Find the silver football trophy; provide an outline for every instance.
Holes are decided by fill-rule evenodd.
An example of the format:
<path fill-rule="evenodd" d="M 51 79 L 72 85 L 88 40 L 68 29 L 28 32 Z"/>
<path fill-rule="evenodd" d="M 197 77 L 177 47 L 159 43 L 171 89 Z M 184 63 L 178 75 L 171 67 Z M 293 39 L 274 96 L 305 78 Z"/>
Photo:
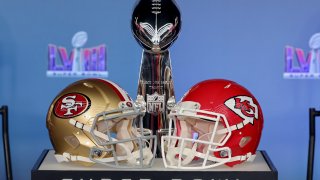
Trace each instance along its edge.
<path fill-rule="evenodd" d="M 168 133 L 169 123 L 168 115 L 171 106 L 175 105 L 175 99 L 171 66 L 170 54 L 168 49 L 177 38 L 181 27 L 181 19 L 179 10 L 176 4 L 175 0 L 137 0 L 132 16 L 131 24 L 134 37 L 143 48 L 140 71 L 140 75 L 138 83 L 138 91 L 137 100 L 144 101 L 146 104 L 146 113 L 144 117 L 144 127 L 149 128 L 152 132 L 158 136 L 158 148 L 159 150 L 160 144 L 161 136 Z M 160 157 L 160 151 L 158 150 L 157 157 Z"/>

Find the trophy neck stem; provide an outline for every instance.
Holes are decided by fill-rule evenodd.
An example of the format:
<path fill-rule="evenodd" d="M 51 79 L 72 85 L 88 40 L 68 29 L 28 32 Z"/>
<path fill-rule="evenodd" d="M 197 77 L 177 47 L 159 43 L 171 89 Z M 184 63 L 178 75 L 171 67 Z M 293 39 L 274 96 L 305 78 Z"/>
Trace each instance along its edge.
<path fill-rule="evenodd" d="M 146 51 L 144 50 L 143 52 L 143 56 L 148 57 L 154 58 L 159 57 L 169 57 L 169 50 L 164 51 L 157 53 Z"/>

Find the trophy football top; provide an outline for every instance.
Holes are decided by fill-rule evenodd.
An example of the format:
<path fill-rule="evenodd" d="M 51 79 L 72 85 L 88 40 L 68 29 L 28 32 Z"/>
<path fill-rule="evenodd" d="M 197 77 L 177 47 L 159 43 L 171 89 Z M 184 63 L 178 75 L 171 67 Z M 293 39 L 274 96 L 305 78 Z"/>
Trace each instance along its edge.
<path fill-rule="evenodd" d="M 71 41 L 73 47 L 75 48 L 79 48 L 85 45 L 88 39 L 88 35 L 87 32 L 83 31 L 79 31 L 81 32 L 78 32 L 73 36 L 72 41 L 72 43 Z"/>
<path fill-rule="evenodd" d="M 139 0 L 136 5 L 133 12 L 131 22 L 132 29 L 134 36 L 139 43 L 146 51 L 150 51 L 156 53 L 167 50 L 170 46 L 175 40 L 178 36 L 181 26 L 181 19 L 180 12 L 174 0 Z"/>

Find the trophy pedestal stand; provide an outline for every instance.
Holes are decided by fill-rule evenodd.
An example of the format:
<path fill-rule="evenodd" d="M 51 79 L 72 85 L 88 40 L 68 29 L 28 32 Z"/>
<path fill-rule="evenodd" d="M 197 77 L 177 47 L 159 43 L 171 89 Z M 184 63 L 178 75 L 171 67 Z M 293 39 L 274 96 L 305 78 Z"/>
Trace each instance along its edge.
<path fill-rule="evenodd" d="M 53 150 L 44 150 L 31 171 L 31 179 L 34 180 L 108 180 L 258 180 L 278 180 L 278 173 L 276 169 L 265 151 L 258 151 L 256 158 L 253 162 L 243 163 L 232 168 L 224 166 L 219 166 L 215 168 L 203 170 L 181 170 L 164 168 L 163 162 L 161 158 L 156 159 L 152 168 L 144 169 L 118 169 L 112 168 L 99 164 L 89 167 L 85 167 L 80 165 L 68 163 L 58 163 L 55 158 Z"/>

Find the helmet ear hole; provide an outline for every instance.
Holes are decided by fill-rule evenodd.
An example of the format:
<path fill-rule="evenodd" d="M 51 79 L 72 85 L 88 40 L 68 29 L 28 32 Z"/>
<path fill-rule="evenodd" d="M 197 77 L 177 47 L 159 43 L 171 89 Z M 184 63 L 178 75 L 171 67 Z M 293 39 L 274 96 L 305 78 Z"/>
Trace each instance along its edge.
<path fill-rule="evenodd" d="M 63 139 L 74 149 L 76 149 L 80 144 L 80 143 L 77 137 L 73 135 L 69 136 L 67 136 Z"/>
<path fill-rule="evenodd" d="M 249 136 L 245 136 L 247 137 L 242 137 L 239 143 L 239 146 L 242 148 L 248 144 L 251 140 L 252 138 Z"/>

